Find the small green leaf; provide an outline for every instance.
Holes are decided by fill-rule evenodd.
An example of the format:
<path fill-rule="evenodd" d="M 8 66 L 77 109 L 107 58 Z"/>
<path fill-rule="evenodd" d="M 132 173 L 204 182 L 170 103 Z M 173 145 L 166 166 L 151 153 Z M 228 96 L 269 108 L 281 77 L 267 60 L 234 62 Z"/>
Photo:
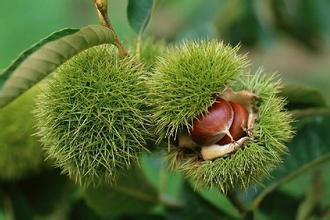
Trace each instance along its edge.
<path fill-rule="evenodd" d="M 38 82 L 44 78 L 67 60 L 73 56 L 84 50 L 97 45 L 114 42 L 113 32 L 103 26 L 95 25 L 81 28 L 80 30 L 72 29 L 65 29 L 52 34 L 25 51 L 0 75 L 0 108 L 3 107 L 29 89 Z"/>
<path fill-rule="evenodd" d="M 146 177 L 155 188 L 160 192 L 162 196 L 167 198 L 173 200 L 173 202 L 179 202 L 181 194 L 183 187 L 183 178 L 180 172 L 172 172 L 167 169 L 168 165 L 165 156 L 158 152 L 155 152 L 150 154 L 144 154 L 141 160 L 141 166 Z"/>
<path fill-rule="evenodd" d="M 191 186 L 186 182 L 183 189 L 183 207 L 174 209 L 167 208 L 165 213 L 166 219 L 206 219 L 210 220 L 223 219 L 237 219 L 231 216 L 228 216 L 217 207 L 211 202 L 203 198 L 200 194 L 195 192 Z"/>
<path fill-rule="evenodd" d="M 326 107 L 327 105 L 326 101 L 322 95 L 318 90 L 311 88 L 299 85 L 286 85 L 282 90 L 281 94 L 282 96 L 287 98 L 288 103 L 287 108 L 290 110 L 298 109 L 311 108 L 316 108 Z"/>
<path fill-rule="evenodd" d="M 284 183 L 306 172 L 320 164 L 330 160 L 330 138 L 329 134 L 330 126 L 330 116 L 319 116 L 317 117 L 307 117 L 297 122 L 297 134 L 293 140 L 288 146 L 290 152 L 285 159 L 282 166 L 275 170 L 272 174 L 272 178 L 265 181 L 263 185 L 268 186 L 264 189 L 254 187 L 249 190 L 248 194 L 242 195 L 246 198 L 256 198 L 254 202 L 254 206 L 256 209 L 265 197 Z"/>
<path fill-rule="evenodd" d="M 96 188 L 92 188 L 86 189 L 83 196 L 88 206 L 96 212 L 99 216 L 106 218 L 117 216 L 119 216 L 123 214 L 127 215 L 143 213 L 147 213 L 158 204 L 159 200 L 157 191 L 146 179 L 142 173 L 140 169 L 136 168 L 128 171 L 120 177 L 114 186 L 104 186 Z"/>
<path fill-rule="evenodd" d="M 227 215 L 232 217 L 235 218 L 239 218 L 240 216 L 240 214 L 236 207 L 232 205 L 232 204 L 229 200 L 224 194 L 220 193 L 220 191 L 213 188 L 212 189 L 206 190 L 198 190 L 198 193 L 205 199 L 215 206 L 220 210 L 227 214 Z"/>
<path fill-rule="evenodd" d="M 152 11 L 153 5 L 153 0 L 130 0 L 128 1 L 127 12 L 128 20 L 131 26 L 137 34 L 143 32 L 147 25 L 150 19 Z"/>

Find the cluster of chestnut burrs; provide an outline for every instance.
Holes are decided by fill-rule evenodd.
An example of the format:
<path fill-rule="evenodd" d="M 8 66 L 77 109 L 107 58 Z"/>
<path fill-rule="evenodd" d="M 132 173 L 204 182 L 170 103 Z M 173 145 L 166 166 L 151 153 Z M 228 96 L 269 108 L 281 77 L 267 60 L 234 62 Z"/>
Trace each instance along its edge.
<path fill-rule="evenodd" d="M 178 145 L 181 147 L 187 148 L 195 150 L 200 148 L 200 153 L 203 160 L 212 160 L 229 155 L 243 146 L 247 142 L 253 139 L 251 130 L 257 116 L 253 107 L 255 102 L 256 96 L 252 93 L 246 90 L 235 92 L 231 88 L 227 87 L 215 100 L 213 104 L 208 108 L 207 112 L 200 115 L 193 121 L 191 129 L 187 132 L 181 132 L 178 136 Z"/>

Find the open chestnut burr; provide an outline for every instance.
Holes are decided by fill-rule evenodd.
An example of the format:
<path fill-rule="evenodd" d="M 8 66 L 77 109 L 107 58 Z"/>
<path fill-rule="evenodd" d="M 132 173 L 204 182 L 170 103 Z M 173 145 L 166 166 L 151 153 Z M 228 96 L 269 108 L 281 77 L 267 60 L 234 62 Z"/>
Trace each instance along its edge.
<path fill-rule="evenodd" d="M 253 107 L 255 96 L 252 92 L 244 91 L 234 92 L 231 88 L 226 88 L 222 93 L 208 109 L 206 112 L 196 117 L 188 134 L 179 134 L 179 146 L 191 148 L 201 148 L 201 155 L 204 160 L 211 160 L 228 155 L 228 154 L 232 153 L 241 147 L 247 141 L 252 140 L 251 132 L 256 116 L 256 115 L 253 111 Z"/>

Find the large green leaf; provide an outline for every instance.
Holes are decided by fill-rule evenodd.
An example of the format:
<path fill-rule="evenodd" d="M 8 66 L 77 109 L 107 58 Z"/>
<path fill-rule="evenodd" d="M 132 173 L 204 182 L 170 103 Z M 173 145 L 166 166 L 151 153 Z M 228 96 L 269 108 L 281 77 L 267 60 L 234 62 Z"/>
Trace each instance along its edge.
<path fill-rule="evenodd" d="M 311 88 L 305 86 L 297 85 L 286 85 L 282 90 L 281 95 L 285 97 L 286 97 L 288 103 L 287 108 L 291 110 L 297 109 L 310 108 L 319 108 L 326 107 L 326 101 L 322 95 L 317 89 Z"/>
<path fill-rule="evenodd" d="M 266 196 L 276 189 L 284 183 L 313 168 L 322 163 L 330 160 L 330 137 L 329 133 L 330 127 L 330 116 L 319 116 L 317 117 L 307 117 L 301 120 L 296 123 L 297 134 L 288 146 L 290 152 L 285 159 L 283 165 L 277 169 L 272 174 L 272 178 L 268 179 L 264 182 L 265 188 L 255 187 L 251 188 L 247 194 L 244 194 L 242 198 L 249 200 L 255 199 L 253 207 L 257 208 Z"/>
<path fill-rule="evenodd" d="M 135 31 L 136 33 L 140 33 L 143 32 L 147 25 L 150 19 L 153 7 L 153 0 L 130 0 L 128 1 L 127 12 L 128 20 L 131 26 Z"/>
<path fill-rule="evenodd" d="M 105 186 L 96 188 L 92 188 L 86 189 L 83 196 L 88 206 L 96 212 L 99 216 L 106 218 L 117 216 L 147 213 L 158 204 L 159 200 L 158 193 L 156 189 L 152 186 L 149 183 L 139 168 L 135 168 L 130 170 L 121 175 L 118 180 L 114 186 Z"/>
<path fill-rule="evenodd" d="M 321 204 L 322 196 L 324 195 L 325 189 L 324 180 L 322 176 L 322 174 L 320 170 L 316 171 L 315 170 L 313 177 L 313 181 L 308 190 L 306 194 L 305 200 L 301 203 L 298 209 L 296 218 L 297 220 L 301 220 L 310 219 L 313 214 L 318 206 Z"/>
<path fill-rule="evenodd" d="M 295 219 L 296 213 L 298 208 L 301 201 L 301 200 L 294 197 L 281 192 L 275 191 L 274 191 L 266 198 L 260 206 L 258 212 L 254 212 L 254 216 L 257 217 L 258 214 L 262 213 L 266 216 L 263 218 L 255 218 L 258 219 L 263 219 L 268 220 L 275 219 L 288 220 Z"/>
<path fill-rule="evenodd" d="M 73 56 L 84 50 L 97 45 L 108 43 L 113 43 L 113 32 L 107 28 L 98 25 L 81 28 L 80 30 L 70 29 L 65 29 L 50 35 L 22 53 L 0 76 L 0 108 L 4 106 L 26 91 L 53 71 L 67 60 Z"/>

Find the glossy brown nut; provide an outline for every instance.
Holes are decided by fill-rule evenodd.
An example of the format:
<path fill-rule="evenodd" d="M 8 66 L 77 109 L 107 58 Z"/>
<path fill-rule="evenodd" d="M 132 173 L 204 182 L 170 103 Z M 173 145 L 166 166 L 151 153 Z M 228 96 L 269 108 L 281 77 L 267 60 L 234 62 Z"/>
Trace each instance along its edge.
<path fill-rule="evenodd" d="M 191 136 L 194 142 L 202 146 L 206 146 L 211 145 L 216 143 L 224 137 L 229 130 L 233 121 L 234 115 L 233 109 L 229 102 L 223 99 L 219 99 L 210 107 L 209 107 L 208 111 L 205 115 L 201 116 L 194 120 L 193 125 L 191 132 Z"/>
<path fill-rule="evenodd" d="M 248 112 L 240 103 L 236 102 L 230 102 L 231 105 L 234 112 L 234 119 L 229 131 L 234 141 L 235 140 L 236 141 L 243 137 L 245 133 L 245 129 L 247 128 L 248 119 L 249 115 Z M 217 144 L 222 145 L 227 144 L 232 142 L 232 139 L 227 135 L 221 139 Z"/>

